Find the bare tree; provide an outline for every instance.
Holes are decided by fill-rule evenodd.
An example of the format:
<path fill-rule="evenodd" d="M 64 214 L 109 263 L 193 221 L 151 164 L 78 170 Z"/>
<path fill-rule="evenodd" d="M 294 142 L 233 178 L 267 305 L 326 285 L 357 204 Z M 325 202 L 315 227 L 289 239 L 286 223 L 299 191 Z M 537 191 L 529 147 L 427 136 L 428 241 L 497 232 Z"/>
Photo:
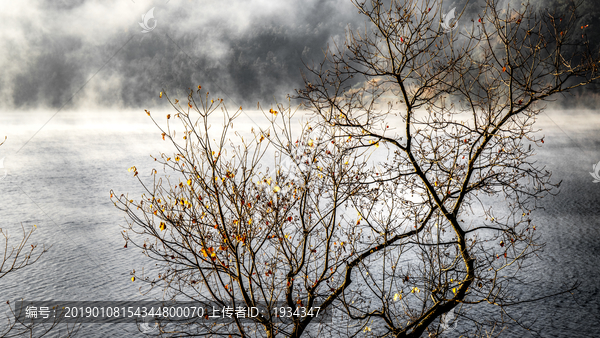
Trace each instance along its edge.
<path fill-rule="evenodd" d="M 488 0 L 479 17 L 458 31 L 441 22 L 442 10 L 437 1 L 391 1 L 387 6 L 381 1 L 354 1 L 356 6 L 372 23 L 364 31 L 349 31 L 345 43 L 331 48 L 324 62 L 313 68 L 299 96 L 317 113 L 324 125 L 336 127 L 342 135 L 356 140 L 356 147 L 386 146 L 387 158 L 380 161 L 384 173 L 355 183 L 374 188 L 374 194 L 352 198 L 353 204 L 375 234 L 380 234 L 382 244 L 377 246 L 380 271 L 363 276 L 363 282 L 354 284 L 356 291 L 379 305 L 366 308 L 343 302 L 352 319 L 379 324 L 378 336 L 418 337 L 428 330 L 430 336 L 438 336 L 449 323 L 434 324 L 446 313 L 457 310 L 476 324 L 471 333 L 481 333 L 486 324 L 482 319 L 483 303 L 499 307 L 502 323 L 509 316 L 508 307 L 533 300 L 517 296 L 516 290 L 528 281 L 518 272 L 541 247 L 532 215 L 537 206 L 535 202 L 558 186 L 550 181 L 550 174 L 532 160 L 532 145 L 542 146 L 544 138 L 536 138 L 533 123 L 544 107 L 541 103 L 552 96 L 587 84 L 598 78 L 599 59 L 587 48 L 569 54 L 562 51 L 581 31 L 575 26 L 577 4 L 573 3 L 568 17 L 556 17 L 549 13 L 535 13 L 526 2 L 515 8 L 499 6 L 497 0 Z"/>
<path fill-rule="evenodd" d="M 598 79 L 598 59 L 589 52 L 567 55 L 561 49 L 577 31 L 569 19 L 532 11 L 527 5 L 501 8 L 495 0 L 488 0 L 479 18 L 457 30 L 442 23 L 443 12 L 437 1 L 353 2 L 371 23 L 362 31 L 349 30 L 345 41 L 328 50 L 326 58 L 305 77 L 306 87 L 297 94 L 314 114 L 300 125 L 289 107 L 279 105 L 264 113 L 270 125 L 232 141 L 233 122 L 243 109 L 230 114 L 221 100 L 212 101 L 207 93 L 190 91 L 186 107 L 168 98 L 176 111 L 163 129 L 155 120 L 163 139 L 172 141 L 176 153 L 154 158 L 171 176 L 164 176 L 154 169 L 149 183 L 132 167 L 145 191 L 140 201 L 112 192 L 113 203 L 128 214 L 124 238 L 157 262 L 157 269 L 136 276 L 151 287 L 161 287 L 168 299 L 202 301 L 224 307 L 263 307 L 268 309 L 248 323 L 235 317 L 225 324 L 204 320 L 172 324 L 160 328 L 169 336 L 321 336 L 325 334 L 347 337 L 359 335 L 406 337 L 435 336 L 456 328 L 452 316 L 472 321 L 457 329 L 474 336 L 499 335 L 511 321 L 509 307 L 536 299 L 519 295 L 515 290 L 531 282 L 520 272 L 541 248 L 533 216 L 539 198 L 556 190 L 548 172 L 533 162 L 533 148 L 544 144 L 532 127 L 545 99 Z M 335 317 L 335 322 L 314 314 L 317 309 Z M 212 131 L 222 117 L 222 131 Z"/>
<path fill-rule="evenodd" d="M 243 139 L 237 144 L 229 143 L 228 133 L 241 109 L 230 115 L 219 100 L 215 103 L 206 96 L 196 103 L 191 92 L 187 109 L 177 106 L 178 100 L 173 101 L 177 112 L 174 116 L 184 126 L 183 145 L 175 141 L 175 133 L 170 124 L 162 133 L 162 138 L 169 138 L 178 150 L 172 157 L 164 154 L 157 161 L 179 175 L 175 178 L 158 178 L 155 169 L 153 186 L 148 186 L 140 179 L 146 190 L 142 200 L 137 203 L 122 194 L 114 203 L 127 212 L 130 222 L 124 236 L 127 241 L 143 249 L 146 254 L 162 263 L 156 276 L 138 278 L 153 286 L 161 282 L 169 297 L 199 301 L 235 308 L 239 306 L 267 308 L 270 312 L 257 316 L 256 325 L 241 323 L 237 319 L 229 325 L 206 324 L 197 327 L 197 334 L 244 336 L 264 335 L 271 338 L 281 334 L 296 337 L 302 335 L 310 323 L 319 321 L 337 297 L 331 279 L 340 272 L 349 256 L 354 254 L 339 235 L 345 225 L 335 223 L 341 205 L 347 201 L 355 189 L 350 183 L 359 165 L 343 163 L 348 160 L 335 144 L 326 144 L 321 141 L 330 137 L 322 130 L 316 130 L 305 124 L 294 143 L 292 137 L 290 109 L 280 106 L 268 112 L 273 127 L 278 126 L 278 134 L 271 135 L 270 130 L 256 131 L 248 141 Z M 214 140 L 209 133 L 210 119 L 220 110 L 224 113 L 222 134 Z M 271 145 L 283 145 L 270 168 L 260 164 Z M 186 334 L 190 334 L 191 328 L 186 326 Z M 137 168 L 133 167 L 134 175 L 138 175 Z"/>

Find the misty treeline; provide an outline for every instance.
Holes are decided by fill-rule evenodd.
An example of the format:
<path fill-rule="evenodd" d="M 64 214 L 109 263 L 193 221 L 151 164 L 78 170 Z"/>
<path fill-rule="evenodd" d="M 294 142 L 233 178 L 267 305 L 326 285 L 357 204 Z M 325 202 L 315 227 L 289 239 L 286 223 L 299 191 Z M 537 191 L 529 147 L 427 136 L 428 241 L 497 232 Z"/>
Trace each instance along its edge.
<path fill-rule="evenodd" d="M 528 3 L 536 10 L 541 13 L 545 13 L 572 25 L 572 36 L 561 47 L 565 54 L 580 54 L 586 49 L 596 51 L 600 46 L 600 2 L 591 0 L 536 0 L 532 1 L 506 0 L 502 5 L 516 8 L 524 3 Z M 595 109 L 600 101 L 600 85 L 595 82 L 582 87 L 574 89 L 568 93 L 555 97 L 548 105 L 554 108 L 570 108 L 577 107 L 582 108 Z M 464 16 L 459 24 L 463 26 L 465 21 L 478 20 L 478 15 L 485 6 L 486 0 L 461 0 L 445 2 L 444 7 L 448 10 L 455 7 L 459 9 L 464 8 Z M 574 78 L 571 83 L 574 83 L 580 79 Z M 575 13 L 572 12 L 575 7 Z"/>
<path fill-rule="evenodd" d="M 94 0 L 87 0 L 74 3 L 50 2 L 36 3 L 32 10 L 22 11 L 29 14 L 18 18 L 22 24 L 10 28 L 18 33 L 4 35 L 11 52 L 2 62 L 5 85 L 0 88 L 2 108 L 72 108 L 97 106 L 119 109 L 161 104 L 154 94 L 164 88 L 173 93 L 193 87 L 200 83 L 212 83 L 213 93 L 238 104 L 248 105 L 280 98 L 302 85 L 302 80 L 297 76 L 304 63 L 319 62 L 332 37 L 343 36 L 344 28 L 347 24 L 360 29 L 362 20 L 356 10 L 347 2 L 332 0 L 301 2 L 278 2 L 282 12 L 264 10 L 268 3 L 251 6 L 247 13 L 242 13 L 238 2 L 217 2 L 209 5 L 209 12 L 193 3 L 183 3 L 178 7 L 169 2 L 156 7 L 155 17 L 158 22 L 156 29 L 146 34 L 141 33 L 137 20 L 143 12 L 135 13 L 120 12 L 115 21 L 90 20 L 80 23 L 86 27 L 103 31 L 102 36 L 89 36 L 89 29 L 70 31 L 58 23 L 51 35 L 45 28 L 45 22 L 55 23 L 81 13 L 91 16 L 87 9 Z M 598 46 L 600 31 L 597 26 L 600 3 L 594 0 L 584 0 L 579 10 L 580 20 L 576 21 L 577 26 L 590 25 L 585 32 L 593 46 Z M 482 10 L 483 0 L 444 1 L 444 13 L 455 7 L 459 10 L 465 7 L 465 20 L 458 23 L 461 28 Z M 566 16 L 569 0 L 535 0 L 530 2 L 538 9 L 548 9 Z M 33 36 L 36 40 L 16 38 L 20 36 Z M 286 13 L 292 13 L 294 20 L 287 20 Z M 146 10 L 151 8 L 135 7 L 135 11 Z M 511 1 L 514 6 L 526 1 Z M 597 92 L 597 86 L 588 87 Z M 92 77 L 99 69 L 103 71 Z M 80 90 L 86 81 L 91 81 Z"/>
<path fill-rule="evenodd" d="M 518 336 L 527 331 L 536 335 L 536 327 L 521 317 L 519 306 L 535 307 L 535 302 L 572 291 L 577 285 L 530 292 L 536 285 L 526 274 L 544 248 L 539 233 L 545 228 L 536 222 L 539 199 L 557 192 L 558 183 L 551 180 L 551 173 L 535 162 L 534 151 L 546 141 L 536 133 L 535 122 L 548 100 L 598 80 L 600 62 L 597 49 L 568 49 L 581 34 L 576 7 L 558 18 L 527 3 L 513 6 L 496 0 L 487 0 L 471 21 L 456 29 L 442 26 L 445 10 L 435 1 L 351 1 L 367 22 L 363 28 L 349 29 L 343 41 L 333 41 L 322 62 L 309 64 L 303 75 L 304 87 L 296 92 L 300 112 L 290 102 L 262 109 L 264 125 L 252 128 L 242 120 L 246 107 L 228 109 L 224 100 L 213 96 L 202 86 L 189 90 L 185 100 L 161 91 L 159 97 L 172 105 L 173 111 L 165 116 L 146 111 L 157 127 L 157 136 L 173 144 L 173 153 L 154 155 L 157 168 L 129 168 L 145 191 L 139 198 L 111 190 L 111 201 L 127 215 L 123 233 L 128 250 L 140 250 L 157 265 L 131 271 L 143 292 L 158 288 L 166 300 L 193 301 L 210 309 L 260 308 L 266 310 L 251 319 L 234 316 L 227 322 L 216 322 L 208 317 L 174 320 L 159 318 L 161 334 L 168 336 L 257 337 L 355 337 L 439 337 L 443 335 L 481 337 Z"/>

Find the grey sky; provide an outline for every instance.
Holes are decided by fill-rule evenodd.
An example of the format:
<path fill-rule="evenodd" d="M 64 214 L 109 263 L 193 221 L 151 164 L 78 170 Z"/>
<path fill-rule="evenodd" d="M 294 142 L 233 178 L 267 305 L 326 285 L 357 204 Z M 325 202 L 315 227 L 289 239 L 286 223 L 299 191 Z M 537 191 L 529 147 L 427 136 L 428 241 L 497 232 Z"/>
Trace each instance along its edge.
<path fill-rule="evenodd" d="M 273 103 L 302 86 L 301 73 L 305 68 L 302 62 L 321 62 L 324 50 L 331 41 L 342 39 L 348 23 L 357 28 L 365 22 L 349 0 L 155 0 L 0 0 L 0 109 L 70 108 L 77 109 L 88 107 L 145 109 L 159 105 L 158 93 L 164 88 L 174 97 L 185 98 L 186 90 L 201 85 L 213 94 L 239 104 Z M 141 16 L 154 7 L 154 19 L 148 25 L 157 27 L 149 33 L 141 33 Z M 479 0 L 471 0 L 466 14 L 473 17 L 480 9 Z M 444 7 L 462 6 L 466 0 L 444 1 Z"/>
<path fill-rule="evenodd" d="M 200 1 L 190 0 L 151 1 L 147 0 L 81 1 L 29 1 L 2 1 L 0 16 L 0 65 L 2 72 L 0 79 L 0 107 L 4 109 L 58 108 L 67 103 L 66 108 L 95 106 L 144 108 L 155 105 L 162 87 L 181 96 L 190 87 L 201 85 L 213 93 L 240 103 L 280 100 L 301 85 L 302 61 L 322 61 L 322 50 L 334 38 L 343 36 L 346 25 L 352 22 L 359 23 L 363 20 L 348 0 L 271 1 L 263 0 Z M 141 33 L 140 17 L 153 7 L 157 27 L 149 33 Z"/>

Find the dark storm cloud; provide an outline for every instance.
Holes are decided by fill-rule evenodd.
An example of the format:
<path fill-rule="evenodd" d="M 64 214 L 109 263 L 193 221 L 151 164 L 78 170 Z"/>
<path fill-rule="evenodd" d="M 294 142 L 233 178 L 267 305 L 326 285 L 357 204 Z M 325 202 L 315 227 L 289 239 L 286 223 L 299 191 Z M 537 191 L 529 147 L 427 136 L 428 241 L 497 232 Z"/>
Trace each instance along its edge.
<path fill-rule="evenodd" d="M 0 69 L 0 107 L 4 109 L 46 107 L 114 107 L 149 108 L 158 104 L 158 93 L 165 88 L 173 97 L 184 98 L 186 90 L 201 85 L 212 93 L 240 104 L 273 103 L 302 86 L 301 73 L 305 68 L 302 62 L 320 62 L 329 42 L 342 39 L 347 25 L 361 26 L 365 20 L 348 0 L 265 1 L 261 0 L 201 1 L 193 0 L 122 0 L 36 1 L 12 1 L 3 7 L 0 17 Z M 147 34 L 141 33 L 141 16 L 153 7 L 157 27 Z M 462 21 L 471 21 L 482 9 L 481 0 L 469 2 Z M 599 7 L 595 1 L 584 13 L 592 20 Z M 445 8 L 462 8 L 466 0 L 446 2 Z M 563 0 L 554 0 L 543 3 L 561 4 Z"/>
<path fill-rule="evenodd" d="M 307 1 L 161 1 L 149 2 L 124 0 L 105 2 L 89 0 L 76 2 L 58 1 L 12 3 L 2 15 L 3 36 L 0 41 L 3 51 L 0 56 L 3 75 L 0 84 L 0 105 L 5 108 L 59 107 L 68 102 L 67 106 L 146 107 L 155 103 L 162 88 L 182 96 L 186 90 L 200 84 L 214 94 L 241 103 L 280 100 L 301 86 L 302 60 L 309 63 L 322 61 L 322 51 L 333 38 L 343 36 L 346 24 L 362 22 L 352 4 L 345 0 Z M 154 31 L 144 34 L 139 24 L 142 15 L 153 7 L 156 24 Z"/>

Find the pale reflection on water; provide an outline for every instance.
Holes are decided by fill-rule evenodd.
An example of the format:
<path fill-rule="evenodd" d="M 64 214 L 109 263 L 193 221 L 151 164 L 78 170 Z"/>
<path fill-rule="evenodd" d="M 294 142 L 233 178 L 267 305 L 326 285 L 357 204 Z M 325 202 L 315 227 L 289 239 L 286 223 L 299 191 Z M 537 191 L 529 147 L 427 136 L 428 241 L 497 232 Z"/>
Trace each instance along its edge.
<path fill-rule="evenodd" d="M 126 169 L 135 164 L 142 176 L 148 177 L 155 163 L 149 155 L 172 151 L 170 144 L 162 140 L 158 130 L 143 112 L 60 112 L 20 150 L 16 153 L 55 112 L 21 113 L 0 113 L 0 136 L 8 135 L 8 140 L 0 149 L 8 175 L 0 183 L 0 227 L 17 239 L 21 223 L 26 227 L 36 224 L 38 229 L 32 239 L 40 244 L 52 245 L 50 251 L 35 265 L 1 280 L 2 301 L 18 299 L 95 300 L 123 300 L 144 299 L 137 288 L 141 285 L 130 281 L 130 271 L 152 266 L 137 249 L 125 249 L 119 226 L 125 224 L 124 216 L 109 200 L 109 189 L 136 197 L 141 193 L 140 186 Z M 528 269 L 529 277 L 540 282 L 538 290 L 521 290 L 525 293 L 542 294 L 578 280 L 583 284 L 574 297 L 556 297 L 516 310 L 536 320 L 545 337 L 590 337 L 600 332 L 600 300 L 598 296 L 600 275 L 600 184 L 593 184 L 590 174 L 593 164 L 600 161 L 600 115 L 593 112 L 549 112 L 540 117 L 538 125 L 546 136 L 544 147 L 538 150 L 538 160 L 554 173 L 554 179 L 563 181 L 560 195 L 542 201 L 547 210 L 538 213 L 536 223 L 548 247 L 538 263 Z M 81 337 L 137 336 L 135 326 L 87 325 L 82 329 Z M 262 121 L 261 113 L 249 112 L 252 118 L 242 115 L 235 128 L 247 136 L 254 122 Z M 162 124 L 168 112 L 152 112 Z"/>

